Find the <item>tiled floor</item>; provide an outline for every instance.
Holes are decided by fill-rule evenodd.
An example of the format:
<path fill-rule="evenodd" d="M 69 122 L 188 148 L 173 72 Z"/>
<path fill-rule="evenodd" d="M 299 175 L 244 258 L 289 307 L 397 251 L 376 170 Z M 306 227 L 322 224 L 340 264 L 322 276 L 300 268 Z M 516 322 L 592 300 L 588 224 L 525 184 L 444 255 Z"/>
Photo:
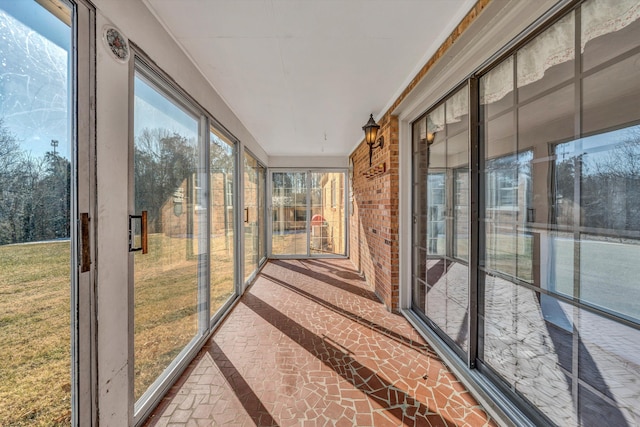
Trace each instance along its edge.
<path fill-rule="evenodd" d="M 496 425 L 403 317 L 388 312 L 357 274 L 348 260 L 278 260 L 268 262 L 252 286 L 148 421 L 147 426 L 388 426 L 491 426 Z"/>

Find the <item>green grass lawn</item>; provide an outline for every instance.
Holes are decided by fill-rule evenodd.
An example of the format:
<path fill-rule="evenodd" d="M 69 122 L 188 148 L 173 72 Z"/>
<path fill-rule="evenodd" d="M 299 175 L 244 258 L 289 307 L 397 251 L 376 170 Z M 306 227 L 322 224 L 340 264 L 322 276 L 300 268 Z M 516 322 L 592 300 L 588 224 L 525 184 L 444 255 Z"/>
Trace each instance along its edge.
<path fill-rule="evenodd" d="M 0 426 L 57 426 L 70 425 L 70 257 L 69 241 L 48 243 L 0 246 Z"/>
<path fill-rule="evenodd" d="M 138 399 L 181 351 L 199 334 L 198 323 L 198 281 L 197 240 L 188 238 L 174 238 L 159 234 L 149 236 L 149 253 L 144 255 L 140 252 L 135 253 L 134 323 L 135 389 L 135 398 Z M 225 248 L 223 237 L 212 239 L 212 268 L 210 280 L 211 290 L 210 300 L 212 314 L 233 294 L 233 251 Z"/>
<path fill-rule="evenodd" d="M 0 246 L 0 426 L 70 426 L 70 248 L 67 242 L 58 242 Z M 198 332 L 197 319 L 197 257 L 188 245 L 188 239 L 153 235 L 149 239 L 150 252 L 146 255 L 136 254 L 135 314 L 135 393 L 138 398 Z M 233 247 L 226 247 L 223 237 L 212 239 L 211 298 L 212 315 L 233 293 Z"/>

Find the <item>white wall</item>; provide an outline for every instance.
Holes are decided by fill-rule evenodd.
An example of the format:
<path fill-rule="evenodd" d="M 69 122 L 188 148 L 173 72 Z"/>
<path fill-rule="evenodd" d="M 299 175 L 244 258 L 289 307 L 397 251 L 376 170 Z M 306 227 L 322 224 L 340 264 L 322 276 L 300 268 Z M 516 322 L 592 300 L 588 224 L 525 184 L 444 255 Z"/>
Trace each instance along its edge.
<path fill-rule="evenodd" d="M 183 89 L 223 125 L 264 163 L 268 165 L 268 157 L 253 137 L 199 72 L 140 0 L 95 0 L 96 13 L 96 109 L 97 173 L 97 264 L 98 362 L 98 408 L 100 425 L 121 426 L 133 425 L 132 340 L 128 333 L 132 315 L 130 311 L 132 292 L 129 288 L 128 217 L 128 201 L 129 127 L 132 115 L 128 108 L 131 86 L 128 64 L 117 63 L 111 56 L 102 40 L 103 27 L 110 23 L 118 28 Z"/>
<path fill-rule="evenodd" d="M 286 167 L 295 168 L 345 168 L 349 166 L 349 161 L 347 156 L 332 157 L 328 156 L 323 157 L 321 156 L 306 156 L 302 157 L 292 156 L 271 156 L 269 159 L 269 167 L 286 168 Z"/>

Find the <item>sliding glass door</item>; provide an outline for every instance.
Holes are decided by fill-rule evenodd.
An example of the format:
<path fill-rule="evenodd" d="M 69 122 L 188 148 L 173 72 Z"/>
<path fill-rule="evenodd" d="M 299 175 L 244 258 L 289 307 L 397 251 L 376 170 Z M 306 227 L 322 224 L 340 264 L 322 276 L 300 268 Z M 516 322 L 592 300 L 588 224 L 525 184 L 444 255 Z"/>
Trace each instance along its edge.
<path fill-rule="evenodd" d="M 459 357 L 511 400 L 537 425 L 583 426 L 602 425 L 630 426 L 639 424 L 640 364 L 637 351 L 640 340 L 640 288 L 638 284 L 640 249 L 640 79 L 640 11 L 637 1 L 589 0 L 578 3 L 541 28 L 467 84 L 413 122 L 413 246 L 412 309 Z"/>
<path fill-rule="evenodd" d="M 135 397 L 137 401 L 198 334 L 198 293 L 202 260 L 198 255 L 206 252 L 200 235 L 207 230 L 199 219 L 206 209 L 201 192 L 203 171 L 201 162 L 200 121 L 198 116 L 185 108 L 176 95 L 139 69 L 135 76 L 134 133 L 134 201 L 136 215 L 131 217 L 132 228 L 141 227 L 141 242 L 134 242 L 134 301 Z"/>
<path fill-rule="evenodd" d="M 468 87 L 464 86 L 414 124 L 414 181 L 413 186 L 414 210 L 413 248 L 415 261 L 413 272 L 413 307 L 452 347 L 462 357 L 467 353 L 469 345 L 469 210 L 470 203 L 469 174 Z"/>
<path fill-rule="evenodd" d="M 307 208 L 308 201 L 307 172 L 272 172 L 272 254 L 276 256 L 283 255 L 293 255 L 306 256 L 308 251 L 307 232 L 307 219 L 308 215 Z"/>
<path fill-rule="evenodd" d="M 210 251 L 211 255 L 210 270 L 210 312 L 213 316 L 235 293 L 236 274 L 235 251 L 236 246 L 235 237 L 235 229 L 236 201 L 235 197 L 236 167 L 235 163 L 236 155 L 236 145 L 231 138 L 212 126 L 209 135 L 209 146 L 210 170 L 209 174 L 210 192 Z"/>
<path fill-rule="evenodd" d="M 346 230 L 345 189 L 346 175 L 344 171 L 272 171 L 271 176 L 271 212 L 272 216 L 271 231 L 271 255 L 277 257 L 298 257 L 340 255 L 346 255 Z"/>
<path fill-rule="evenodd" d="M 95 160 L 91 151 L 89 95 L 86 89 L 93 84 L 88 67 L 90 63 L 88 49 L 94 35 L 87 33 L 91 12 L 89 8 L 66 1 L 0 1 L 0 145 L 0 424 L 4 426 L 49 425 L 85 425 L 91 421 L 92 402 L 90 378 L 91 360 L 90 338 L 86 332 L 91 328 L 93 308 L 89 295 L 93 285 L 90 216 L 94 197 L 91 165 Z"/>
<path fill-rule="evenodd" d="M 243 215 L 244 229 L 244 282 L 248 282 L 253 278 L 261 264 L 266 260 L 265 227 L 265 203 L 266 181 L 266 168 L 250 152 L 245 150 L 244 157 L 244 211 Z"/>
<path fill-rule="evenodd" d="M 239 217 L 235 208 L 237 201 L 237 142 L 228 132 L 220 130 L 215 121 L 205 116 L 195 103 L 171 84 L 141 58 L 136 58 L 134 77 L 132 162 L 130 180 L 131 214 L 129 218 L 131 263 L 131 286 L 133 290 L 133 326 L 135 415 L 137 419 L 155 404 L 174 376 L 190 359 L 211 328 L 238 294 L 237 240 L 236 231 Z"/>

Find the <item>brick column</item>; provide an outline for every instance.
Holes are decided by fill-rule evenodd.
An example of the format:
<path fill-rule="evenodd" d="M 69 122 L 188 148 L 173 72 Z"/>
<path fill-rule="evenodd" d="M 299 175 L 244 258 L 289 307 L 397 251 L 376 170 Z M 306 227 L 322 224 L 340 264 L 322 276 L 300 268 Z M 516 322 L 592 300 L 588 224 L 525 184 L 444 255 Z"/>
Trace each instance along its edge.
<path fill-rule="evenodd" d="M 387 115 L 380 121 L 381 128 L 378 135 L 384 136 L 384 148 L 374 150 L 371 169 L 369 165 L 369 146 L 363 141 L 353 153 L 351 157 L 353 164 L 353 212 L 350 218 L 350 256 L 353 263 L 364 275 L 368 284 L 390 311 L 397 312 L 399 293 L 399 276 L 398 195 L 399 191 L 398 136 L 398 120 L 396 116 Z"/>

